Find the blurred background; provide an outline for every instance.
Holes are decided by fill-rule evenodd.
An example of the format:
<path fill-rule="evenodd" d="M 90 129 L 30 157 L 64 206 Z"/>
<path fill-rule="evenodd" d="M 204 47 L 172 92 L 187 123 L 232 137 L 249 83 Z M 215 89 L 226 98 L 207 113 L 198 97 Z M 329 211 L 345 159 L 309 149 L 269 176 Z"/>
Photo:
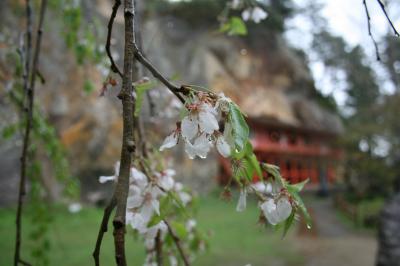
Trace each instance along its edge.
<path fill-rule="evenodd" d="M 367 1 L 371 18 L 371 27 L 379 48 L 380 62 L 376 58 L 376 50 L 367 30 L 367 19 L 362 1 L 259 0 L 269 16 L 259 23 L 247 22 L 247 36 L 229 36 L 218 32 L 220 15 L 228 1 L 204 0 L 137 0 L 141 48 L 155 66 L 178 84 L 194 84 L 224 93 L 239 104 L 251 127 L 251 140 L 259 160 L 278 165 L 284 177 L 292 183 L 310 179 L 303 194 L 313 220 L 313 228 L 309 231 L 301 221 L 282 240 L 281 233 L 257 225 L 258 212 L 255 199 L 244 213 L 235 212 L 237 193 L 229 203 L 220 199 L 220 194 L 230 172 L 228 163 L 214 153 L 205 160 L 188 160 L 181 148 L 169 153 L 170 164 L 176 166 L 178 179 L 191 187 L 198 197 L 198 225 L 209 237 L 209 248 L 197 256 L 194 265 L 375 265 L 379 256 L 382 265 L 400 265 L 386 258 L 400 258 L 400 197 L 397 193 L 400 183 L 400 41 L 393 33 L 377 1 Z M 108 60 L 105 54 L 106 27 L 113 1 L 103 0 L 79 1 L 51 0 L 45 21 L 40 69 L 41 82 L 37 85 L 36 102 L 38 117 L 33 143 L 36 155 L 31 162 L 29 188 L 23 223 L 23 255 L 41 265 L 45 260 L 50 265 L 89 265 L 104 205 L 112 194 L 112 185 L 99 184 L 98 176 L 113 174 L 113 166 L 120 156 L 122 126 L 120 102 L 116 97 L 120 88 L 103 85 L 109 74 Z M 17 52 L 25 26 L 24 0 L 0 2 L 0 161 L 0 265 L 11 265 L 13 252 L 15 208 L 18 194 L 19 160 L 22 146 L 20 112 L 15 103 L 12 92 L 21 87 L 19 58 Z M 145 97 L 141 115 L 145 124 L 148 141 L 159 145 L 164 137 L 173 130 L 178 119 L 180 104 L 163 86 L 157 86 Z M 111 43 L 114 57 L 122 66 L 123 36 L 123 16 L 121 8 L 115 22 Z M 145 249 L 132 236 L 128 241 L 128 256 L 133 265 L 141 265 Z M 396 1 L 385 1 L 387 11 L 395 26 L 400 29 L 400 4 Z M 105 265 L 113 265 L 112 233 L 108 233 L 103 251 Z M 34 11 L 38 9 L 38 1 L 33 1 Z M 143 70 L 143 76 L 152 77 Z"/>

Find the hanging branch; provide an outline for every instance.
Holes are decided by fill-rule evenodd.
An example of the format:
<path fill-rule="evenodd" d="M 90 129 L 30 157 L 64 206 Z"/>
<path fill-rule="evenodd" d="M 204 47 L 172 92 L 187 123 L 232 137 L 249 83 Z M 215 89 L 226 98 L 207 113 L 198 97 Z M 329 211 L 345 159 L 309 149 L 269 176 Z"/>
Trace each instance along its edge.
<path fill-rule="evenodd" d="M 156 256 L 157 266 L 161 266 L 163 265 L 163 261 L 162 246 L 163 245 L 161 237 L 161 232 L 162 231 L 158 230 L 155 240 L 155 246 Z"/>
<path fill-rule="evenodd" d="M 124 0 L 124 7 L 125 35 L 124 62 L 124 67 L 122 83 L 122 88 L 118 96 L 122 103 L 123 111 L 123 135 L 121 155 L 119 175 L 114 193 L 117 202 L 115 218 L 113 219 L 114 233 L 115 257 L 117 265 L 122 266 L 126 266 L 125 247 L 125 225 L 127 200 L 129 189 L 129 181 L 132 156 L 135 150 L 135 144 L 133 131 L 134 129 L 134 120 L 133 115 L 135 102 L 134 95 L 134 88 L 132 84 L 132 79 L 134 59 L 134 43 L 135 39 L 134 32 L 134 17 L 135 9 L 133 0 Z"/>
<path fill-rule="evenodd" d="M 367 4 L 366 5 L 366 0 L 363 0 L 363 3 L 365 11 L 367 17 L 368 33 L 372 41 L 375 48 L 376 57 L 379 62 L 381 60 L 378 45 L 371 31 L 371 20 Z"/>
<path fill-rule="evenodd" d="M 42 34 L 42 30 L 47 4 L 47 0 L 43 0 L 41 3 L 40 10 L 38 27 L 36 37 L 36 41 L 32 66 L 30 64 L 30 60 L 32 44 L 31 38 L 32 26 L 32 11 L 30 1 L 26 0 L 27 33 L 27 37 L 25 59 L 23 81 L 24 92 L 27 96 L 27 105 L 25 109 L 26 115 L 26 122 L 21 159 L 20 174 L 20 178 L 17 210 L 16 217 L 16 239 L 14 259 L 14 266 L 17 266 L 19 263 L 25 265 L 31 265 L 20 258 L 21 240 L 21 223 L 22 225 L 21 217 L 23 206 L 23 201 L 26 194 L 26 175 L 28 151 L 30 138 L 30 132 L 32 127 L 33 121 L 34 93 L 36 77 L 38 72 L 38 67 L 40 52 Z M 30 81 L 28 83 L 29 77 Z"/>
<path fill-rule="evenodd" d="M 106 43 L 106 52 L 109 58 L 111 65 L 111 70 L 115 73 L 117 73 L 122 79 L 123 75 L 118 67 L 115 62 L 111 52 L 111 41 L 113 24 L 118 10 L 120 5 L 121 5 L 121 0 L 115 0 L 114 4 L 112 8 L 112 12 L 108 23 L 108 29 Z"/>
<path fill-rule="evenodd" d="M 188 259 L 181 245 L 180 240 L 180 239 L 175 233 L 167 220 L 164 219 L 164 221 L 167 226 L 169 232 L 180 254 L 183 260 L 185 266 L 190 266 L 189 260 Z"/>
<path fill-rule="evenodd" d="M 391 27 L 394 32 L 394 34 L 398 37 L 400 37 L 400 35 L 398 31 L 396 29 L 386 10 L 384 3 L 380 0 L 377 0 L 377 1 L 381 8 L 385 16 Z"/>
<path fill-rule="evenodd" d="M 99 259 L 100 254 L 101 246 L 104 234 L 108 231 L 108 223 L 112 212 L 116 205 L 116 200 L 114 196 L 113 194 L 113 196 L 109 203 L 104 210 L 104 212 L 101 224 L 96 242 L 95 249 L 92 254 L 95 261 L 95 265 L 98 266 L 100 265 L 100 257 Z"/>

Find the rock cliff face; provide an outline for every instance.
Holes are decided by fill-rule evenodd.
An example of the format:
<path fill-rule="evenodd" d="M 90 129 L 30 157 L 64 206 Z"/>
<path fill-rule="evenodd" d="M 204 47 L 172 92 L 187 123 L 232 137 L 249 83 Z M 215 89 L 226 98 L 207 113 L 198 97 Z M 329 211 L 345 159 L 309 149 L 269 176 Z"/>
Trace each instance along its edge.
<path fill-rule="evenodd" d="M 341 124 L 337 117 L 320 107 L 310 96 L 314 90 L 313 83 L 305 64 L 296 54 L 289 49 L 280 37 L 271 33 L 258 32 L 244 39 L 228 37 L 212 33 L 212 29 L 197 29 L 175 17 L 148 18 L 143 24 L 143 49 L 151 61 L 167 76 L 179 75 L 183 83 L 201 85 L 217 91 L 222 91 L 236 101 L 249 116 L 271 118 L 286 124 L 322 130 L 329 128 L 335 132 L 341 132 Z M 73 54 L 65 48 L 58 23 L 48 23 L 57 20 L 50 14 L 44 35 L 43 54 L 41 61 L 41 72 L 46 78 L 46 84 L 38 86 L 38 101 L 43 111 L 54 125 L 67 149 L 73 174 L 82 180 L 85 199 L 96 200 L 102 197 L 97 180 L 99 174 L 111 174 L 112 166 L 119 156 L 122 130 L 120 102 L 116 98 L 117 89 L 108 91 L 105 97 L 99 97 L 99 90 L 88 95 L 83 92 L 84 80 L 88 78 L 95 83 L 96 88 L 101 89 L 102 77 L 93 66 L 77 66 Z M 215 157 L 201 163 L 187 159 L 179 150 L 175 158 L 181 177 L 199 191 L 208 191 L 214 186 L 212 180 L 216 175 L 218 167 L 215 162 Z M 20 147 L 1 140 L 0 155 L 0 166 L 7 165 L 7 170 L 0 172 L 1 193 L 11 195 L 4 201 L 12 202 L 18 176 L 18 156 Z M 160 119 L 163 123 L 156 125 L 156 118 L 150 118 L 148 108 L 143 112 L 150 129 L 148 135 L 160 142 L 157 132 L 163 137 L 173 128 L 176 117 Z M 0 54 L 2 62 L 0 71 L 1 85 L 1 94 L 12 87 L 11 71 L 5 61 L 5 53 L 10 44 L 4 43 L 5 48 L 1 46 Z M 114 51 L 122 51 L 122 18 L 117 17 L 114 33 Z M 169 95 L 164 93 L 166 88 L 156 88 L 154 94 L 158 94 L 157 103 L 162 104 L 155 108 L 156 114 L 165 114 L 164 104 Z M 100 1 L 98 12 L 101 21 L 105 21 L 110 9 L 107 1 Z M 2 101 L 0 107 L 3 114 L 11 111 L 10 107 L 6 101 Z M 14 18 L 3 24 L 9 26 L 18 21 Z M 3 118 L 0 123 L 3 127 L 8 122 Z M 10 115 L 12 120 L 17 117 Z"/>

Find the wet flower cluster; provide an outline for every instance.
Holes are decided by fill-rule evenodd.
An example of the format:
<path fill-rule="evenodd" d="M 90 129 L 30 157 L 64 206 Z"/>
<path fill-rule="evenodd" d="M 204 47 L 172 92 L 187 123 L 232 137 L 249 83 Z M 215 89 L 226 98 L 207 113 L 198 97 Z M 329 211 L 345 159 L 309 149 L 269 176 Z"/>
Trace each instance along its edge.
<path fill-rule="evenodd" d="M 245 22 L 246 21 L 252 20 L 253 22 L 258 23 L 267 18 L 268 15 L 266 11 L 262 8 L 258 6 L 248 6 L 245 1 L 241 0 L 232 0 L 231 4 L 230 5 L 232 9 L 236 9 L 237 10 L 245 8 L 242 12 L 242 18 Z"/>
<path fill-rule="evenodd" d="M 291 215 L 293 208 L 291 199 L 289 194 L 278 183 L 264 182 L 257 182 L 241 189 L 241 190 L 236 210 L 240 212 L 245 210 L 246 204 L 247 193 L 254 192 L 257 196 L 259 200 L 259 204 L 258 205 L 264 216 L 271 225 L 276 225 L 284 221 Z"/>
<path fill-rule="evenodd" d="M 232 128 L 229 122 L 226 118 L 229 111 L 228 105 L 232 101 L 221 93 L 221 94 L 216 95 L 216 99 L 206 93 L 200 92 L 197 95 L 193 96 L 185 106 L 187 113 L 177 125 L 177 127 L 170 135 L 166 137 L 160 148 L 160 152 L 167 148 L 171 148 L 178 144 L 180 139 L 184 141 L 185 147 L 185 151 L 188 155 L 190 159 L 194 159 L 196 156 L 200 158 L 206 158 L 209 151 L 215 145 L 219 153 L 225 158 L 230 156 L 233 145 Z M 223 120 L 225 125 L 226 126 L 222 134 L 219 130 L 219 120 Z"/>

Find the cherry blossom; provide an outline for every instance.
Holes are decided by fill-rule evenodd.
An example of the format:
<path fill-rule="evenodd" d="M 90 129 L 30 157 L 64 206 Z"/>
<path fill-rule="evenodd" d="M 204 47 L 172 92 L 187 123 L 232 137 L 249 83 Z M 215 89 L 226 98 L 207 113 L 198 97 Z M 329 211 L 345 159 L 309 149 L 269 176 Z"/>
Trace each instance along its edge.
<path fill-rule="evenodd" d="M 241 212 L 245 210 L 246 208 L 247 192 L 246 188 L 242 188 L 240 192 L 240 194 L 238 202 L 236 209 L 236 211 Z"/>
<path fill-rule="evenodd" d="M 267 219 L 270 224 L 275 225 L 287 219 L 290 215 L 292 211 L 292 206 L 287 197 L 283 196 L 276 200 L 272 198 L 269 199 L 260 205 L 261 210 L 262 210 L 264 215 Z"/>
<path fill-rule="evenodd" d="M 252 20 L 253 21 L 256 23 L 258 23 L 262 20 L 266 19 L 268 15 L 263 9 L 257 6 L 255 7 L 250 7 L 246 9 L 242 12 L 242 17 L 244 21 Z"/>
<path fill-rule="evenodd" d="M 199 93 L 199 95 L 194 97 L 193 102 L 184 106 L 189 112 L 178 125 L 178 127 L 169 135 L 165 139 L 159 150 L 162 151 L 167 148 L 171 148 L 176 145 L 181 137 L 184 140 L 185 150 L 191 160 L 197 157 L 204 159 L 206 158 L 211 148 L 215 145 L 219 153 L 224 157 L 229 157 L 231 153 L 232 139 L 232 126 L 226 121 L 225 129 L 223 135 L 219 130 L 218 117 L 222 117 L 226 118 L 229 111 L 229 105 L 232 101 L 222 93 L 216 95 L 216 99 L 207 98 L 204 93 Z"/>
<path fill-rule="evenodd" d="M 227 142 L 224 137 L 224 136 L 221 135 L 217 137 L 216 142 L 216 146 L 218 151 L 222 156 L 226 158 L 230 156 L 231 152 L 231 147 Z"/>
<path fill-rule="evenodd" d="M 171 169 L 168 169 L 159 173 L 155 173 L 155 175 L 157 178 L 159 186 L 166 191 L 167 191 L 171 190 L 174 186 L 175 181 L 174 181 L 173 177 L 174 177 L 176 173 L 175 170 Z"/>
<path fill-rule="evenodd" d="M 119 161 L 114 164 L 114 175 L 110 176 L 100 176 L 99 178 L 99 182 L 101 183 L 105 183 L 109 181 L 116 181 L 118 177 L 119 173 L 120 163 Z"/>
<path fill-rule="evenodd" d="M 170 135 L 166 137 L 163 143 L 159 149 L 161 151 L 162 151 L 167 148 L 171 148 L 178 144 L 179 137 L 180 133 L 179 130 L 174 130 Z"/>

